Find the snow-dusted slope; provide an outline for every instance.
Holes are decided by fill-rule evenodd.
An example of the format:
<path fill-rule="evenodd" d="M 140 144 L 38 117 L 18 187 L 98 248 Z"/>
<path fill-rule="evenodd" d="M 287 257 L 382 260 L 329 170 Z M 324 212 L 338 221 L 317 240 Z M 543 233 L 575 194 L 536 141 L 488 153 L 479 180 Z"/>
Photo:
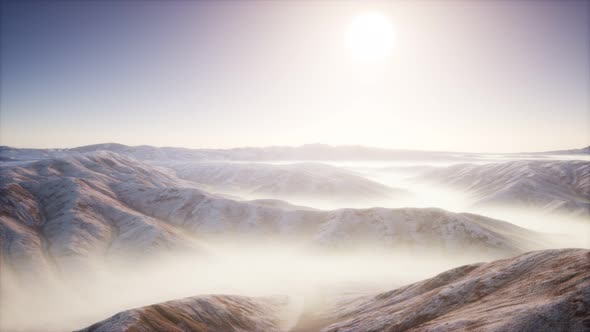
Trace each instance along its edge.
<path fill-rule="evenodd" d="M 457 214 L 438 209 L 348 209 L 325 211 L 302 208 L 277 201 L 240 201 L 206 193 L 162 169 L 109 152 L 97 152 L 56 159 L 46 159 L 22 165 L 5 166 L 0 169 L 0 233 L 4 262 L 25 274 L 51 265 L 62 269 L 71 265 L 86 265 L 88 257 L 148 256 L 152 253 L 170 249 L 191 250 L 200 248 L 193 240 L 221 236 L 233 236 L 245 239 L 288 239 L 304 245 L 351 248 L 358 244 L 386 247 L 406 246 L 452 250 L 478 249 L 500 253 L 512 253 L 535 248 L 538 234 L 504 222 L 470 214 Z"/>
<path fill-rule="evenodd" d="M 202 184 L 218 191 L 241 194 L 250 197 L 269 197 L 288 200 L 315 199 L 339 202 L 354 200 L 359 201 L 383 201 L 406 195 L 405 191 L 388 187 L 337 167 L 317 163 L 277 164 L 243 163 L 206 162 L 204 163 L 174 163 L 169 165 L 177 172 L 178 177 Z"/>
<path fill-rule="evenodd" d="M 241 332 L 275 332 L 282 331 L 282 311 L 287 304 L 288 298 L 282 297 L 253 298 L 241 296 L 215 295 L 188 298 L 161 303 L 122 312 L 86 328 L 78 332 L 123 332 L 127 331 L 148 332 L 182 332 L 186 331 L 197 332 L 224 332 L 228 331 Z"/>
<path fill-rule="evenodd" d="M 434 277 L 402 288 L 372 296 L 363 297 L 337 307 L 336 312 L 331 318 L 333 324 L 321 329 L 322 332 L 413 331 L 589 331 L 590 325 L 590 251 L 578 249 L 539 251 L 489 263 L 463 266 L 440 274 Z"/>
<path fill-rule="evenodd" d="M 466 190 L 471 194 L 475 204 L 480 205 L 519 206 L 532 206 L 549 210 L 573 212 L 581 214 L 590 214 L 590 161 L 535 161 L 525 160 L 519 161 L 481 165 L 467 164 L 456 165 L 431 171 L 421 175 L 419 179 L 450 186 L 457 189 Z"/>
<path fill-rule="evenodd" d="M 220 198 L 212 198 L 192 189 L 146 189 L 139 187 L 128 187 L 120 192 L 122 199 L 135 209 L 160 220 L 166 220 L 172 224 L 181 226 L 197 234 L 220 235 L 237 235 L 242 238 L 261 236 L 279 236 L 301 242 L 329 247 L 354 248 L 355 244 L 367 244 L 380 247 L 394 247 L 402 245 L 427 248 L 434 247 L 455 250 L 468 248 L 507 252 L 517 252 L 536 247 L 539 236 L 532 232 L 505 222 L 470 214 L 457 214 L 438 209 L 414 209 L 410 208 L 396 209 L 375 208 L 369 209 L 345 209 L 330 211 L 306 210 L 286 210 L 259 204 L 255 201 L 243 202 Z"/>
<path fill-rule="evenodd" d="M 540 235 L 505 222 L 470 214 L 459 214 L 433 208 L 417 209 L 410 208 L 394 209 L 377 208 L 365 209 L 344 209 L 329 211 L 278 207 L 254 201 L 240 201 L 212 196 L 192 188 L 146 188 L 142 186 L 124 185 L 118 189 L 121 199 L 134 209 L 159 220 L 164 220 L 174 225 L 203 236 L 208 235 L 238 236 L 242 238 L 255 237 L 280 237 L 300 242 L 329 247 L 354 248 L 354 244 L 367 244 L 390 247 L 405 245 L 427 248 L 433 247 L 457 250 L 468 248 L 507 252 L 517 252 L 537 246 Z"/>
<path fill-rule="evenodd" d="M 16 269 L 31 272 L 52 262 L 62 269 L 72 264 L 78 267 L 86 264 L 87 258 L 95 256 L 132 255 L 169 248 L 192 248 L 192 241 L 179 229 L 165 222 L 138 212 L 120 201 L 114 187 L 120 183 L 141 185 L 147 188 L 160 188 L 181 185 L 179 181 L 155 168 L 109 152 L 100 152 L 89 155 L 82 155 L 57 159 L 46 159 L 25 165 L 0 168 L 0 236 L 4 261 Z"/>

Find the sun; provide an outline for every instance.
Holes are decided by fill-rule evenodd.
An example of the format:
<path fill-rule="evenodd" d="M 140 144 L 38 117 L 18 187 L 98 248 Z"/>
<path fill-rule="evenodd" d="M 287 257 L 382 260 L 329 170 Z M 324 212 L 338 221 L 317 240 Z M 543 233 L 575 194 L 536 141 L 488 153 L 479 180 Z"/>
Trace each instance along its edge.
<path fill-rule="evenodd" d="M 372 61 L 382 59 L 390 55 L 394 45 L 394 39 L 395 35 L 393 26 L 389 20 L 383 15 L 379 13 L 367 13 L 355 18 L 351 23 L 348 30 L 347 39 L 347 46 L 351 52 L 354 58 L 364 61 Z"/>

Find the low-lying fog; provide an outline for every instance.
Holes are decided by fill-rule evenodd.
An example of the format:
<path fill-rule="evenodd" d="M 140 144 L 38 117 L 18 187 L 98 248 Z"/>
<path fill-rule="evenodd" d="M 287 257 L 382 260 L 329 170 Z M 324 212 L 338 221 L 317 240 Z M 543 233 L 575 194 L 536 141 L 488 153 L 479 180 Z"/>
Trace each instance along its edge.
<path fill-rule="evenodd" d="M 579 215 L 553 212 L 549 213 L 541 209 L 533 207 L 501 207 L 479 206 L 474 205 L 474 198 L 467 193 L 458 190 L 424 181 L 417 180 L 417 176 L 427 171 L 458 164 L 476 164 L 480 165 L 520 160 L 514 156 L 485 155 L 480 159 L 423 161 L 314 161 L 348 170 L 366 178 L 387 186 L 406 190 L 410 194 L 404 197 L 385 200 L 362 201 L 358 200 L 328 200 L 320 198 L 291 197 L 288 203 L 320 209 L 329 210 L 344 208 L 359 208 L 382 207 L 389 208 L 418 207 L 437 207 L 453 212 L 464 212 L 477 214 L 509 222 L 515 225 L 539 232 L 555 235 L 552 247 L 590 247 L 590 223 L 587 215 Z M 573 156 L 565 155 L 538 155 L 533 159 L 540 160 L 586 160 L 590 161 L 590 157 L 577 155 Z M 245 199 L 257 199 L 266 197 L 235 192 L 229 193 Z M 294 162 L 288 161 L 278 161 L 273 164 L 289 164 Z M 527 156 L 526 160 L 533 160 L 532 156 Z"/>
<path fill-rule="evenodd" d="M 228 240 L 221 243 L 212 243 L 207 246 L 208 252 L 206 256 L 169 255 L 157 257 L 145 264 L 129 261 L 106 265 L 97 260 L 95 268 L 86 272 L 64 272 L 60 281 L 52 278 L 41 283 L 32 276 L 30 282 L 20 279 L 18 285 L 7 272 L 1 275 L 3 304 L 0 310 L 0 331 L 63 331 L 83 328 L 126 309 L 202 294 L 231 294 L 252 296 L 287 295 L 297 304 L 283 319 L 295 323 L 307 305 L 326 301 L 324 309 L 329 309 L 328 304 L 342 296 L 388 290 L 433 276 L 442 271 L 466 264 L 496 258 L 480 254 L 467 254 L 450 257 L 436 253 L 420 253 L 407 250 L 392 252 L 369 250 L 351 253 L 334 253 L 302 251 L 296 246 L 266 242 L 258 243 L 240 243 Z"/>
<path fill-rule="evenodd" d="M 433 276 L 448 269 L 475 262 L 492 260 L 498 258 L 479 253 L 468 253 L 452 256 L 434 252 L 425 253 L 408 250 L 385 251 L 377 249 L 343 253 L 314 252 L 300 249 L 295 245 L 276 243 L 267 239 L 256 244 L 231 240 L 206 243 L 207 255 L 189 256 L 183 255 L 158 257 L 146 264 L 131 263 L 108 265 L 97 261 L 95 270 L 84 273 L 63 272 L 62 281 L 48 280 L 44 283 L 33 282 L 37 276 L 31 276 L 31 283 L 20 279 L 18 285 L 5 270 L 2 274 L 2 305 L 0 309 L 0 329 L 8 331 L 59 331 L 83 328 L 123 310 L 164 301 L 203 294 L 237 294 L 253 296 L 279 294 L 291 296 L 302 304 L 286 314 L 285 321 L 296 322 L 306 303 L 317 303 L 319 299 L 333 299 L 340 295 L 388 290 Z M 415 181 L 415 176 L 421 171 L 436 167 L 447 166 L 455 162 L 435 162 L 329 162 L 329 164 L 355 172 L 369 179 L 391 187 L 404 189 L 412 193 L 409 197 L 397 200 L 356 203 L 350 202 L 337 205 L 316 199 L 295 199 L 289 203 L 323 209 L 353 207 L 358 208 L 376 206 L 392 208 L 405 207 L 436 207 L 455 212 L 469 212 L 499 219 L 536 231 L 552 234 L 560 247 L 590 247 L 590 223 L 583 217 L 549 214 L 532 209 L 472 208 L 472 199 L 464 193 Z M 515 158 L 502 158 L 495 156 L 490 161 L 511 160 Z M 244 197 L 243 193 L 235 193 L 245 199 L 261 197 Z"/>

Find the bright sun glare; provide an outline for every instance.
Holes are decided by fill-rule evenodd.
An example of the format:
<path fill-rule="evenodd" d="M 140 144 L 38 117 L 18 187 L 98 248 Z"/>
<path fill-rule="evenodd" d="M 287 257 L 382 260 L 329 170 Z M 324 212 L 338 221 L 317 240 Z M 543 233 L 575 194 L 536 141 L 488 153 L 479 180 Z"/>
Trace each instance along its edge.
<path fill-rule="evenodd" d="M 394 31 L 393 26 L 389 20 L 383 15 L 378 13 L 369 13 L 356 17 L 352 22 L 348 31 L 347 45 L 355 58 L 365 61 L 371 61 L 384 58 L 390 54 L 393 47 L 394 39 Z"/>

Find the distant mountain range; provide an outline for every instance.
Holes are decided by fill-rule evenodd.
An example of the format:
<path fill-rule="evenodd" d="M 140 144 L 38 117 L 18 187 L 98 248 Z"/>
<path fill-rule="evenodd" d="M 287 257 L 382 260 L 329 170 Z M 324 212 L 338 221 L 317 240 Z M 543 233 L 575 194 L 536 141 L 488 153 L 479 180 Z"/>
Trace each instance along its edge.
<path fill-rule="evenodd" d="M 131 146 L 115 143 L 104 143 L 68 149 L 40 149 L 14 148 L 6 146 L 0 146 L 0 162 L 9 161 L 58 157 L 75 153 L 82 153 L 100 151 L 108 151 L 122 154 L 140 160 L 153 161 L 157 160 L 192 161 L 264 161 L 287 160 L 297 161 L 344 160 L 348 161 L 355 160 L 412 160 L 416 161 L 459 160 L 477 160 L 487 154 L 456 152 L 428 151 L 397 149 L 388 149 L 359 146 L 334 146 L 322 144 L 309 144 L 296 147 L 284 146 L 233 148 L 229 149 L 194 149 L 174 147 L 157 147 L 145 145 L 137 146 Z M 534 156 L 551 154 L 552 155 L 590 155 L 590 147 L 580 149 L 512 154 L 501 154 L 518 156 L 527 155 Z"/>
<path fill-rule="evenodd" d="M 551 151 L 541 152 L 537 152 L 540 154 L 561 155 L 560 154 L 572 155 L 581 154 L 590 154 L 590 146 L 589 146 L 582 148 L 578 149 L 562 150 Z"/>
<path fill-rule="evenodd" d="M 405 159 L 417 160 L 460 159 L 472 157 L 471 153 L 459 153 L 428 151 L 402 150 L 385 149 L 357 146 L 333 146 L 321 144 L 312 144 L 295 147 L 283 146 L 261 147 L 250 147 L 226 149 L 194 149 L 170 147 L 156 147 L 144 145 L 140 146 L 130 146 L 114 143 L 106 143 L 67 149 L 21 149 L 6 147 L 0 147 L 0 159 L 5 160 L 12 160 L 16 158 L 45 158 L 51 156 L 60 156 L 64 154 L 75 152 L 83 153 L 87 152 L 104 151 L 115 152 L 141 160 L 178 160 L 191 161 L 204 160 L 213 161 L 236 160 L 250 161 L 289 160 L 382 160 Z"/>

